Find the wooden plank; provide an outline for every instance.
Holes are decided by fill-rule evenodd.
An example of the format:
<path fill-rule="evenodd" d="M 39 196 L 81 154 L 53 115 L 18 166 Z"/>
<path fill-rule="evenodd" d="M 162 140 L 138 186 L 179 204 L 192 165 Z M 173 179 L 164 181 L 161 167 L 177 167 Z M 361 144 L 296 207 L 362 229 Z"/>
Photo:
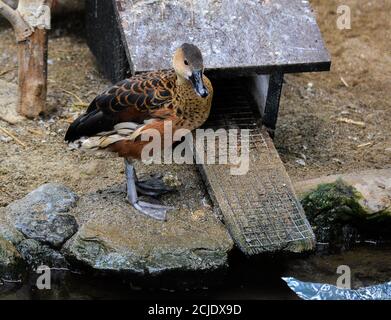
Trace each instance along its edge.
<path fill-rule="evenodd" d="M 283 79 L 284 75 L 280 73 L 276 72 L 269 75 L 257 75 L 249 78 L 249 86 L 252 97 L 262 117 L 262 124 L 266 127 L 269 134 L 274 139 L 275 132 L 279 109 L 280 100 L 283 83 Z"/>
<path fill-rule="evenodd" d="M 247 75 L 254 72 L 267 74 L 277 71 L 282 73 L 295 72 L 329 70 L 330 64 L 330 57 L 325 47 L 313 13 L 308 1 L 298 0 L 274 0 L 270 1 L 252 0 L 218 0 L 214 1 L 204 0 L 114 0 L 116 12 L 126 46 L 127 54 L 134 72 L 138 72 L 171 68 L 172 55 L 175 49 L 185 42 L 193 43 L 199 46 L 203 53 L 208 72 L 213 75 Z"/>
<path fill-rule="evenodd" d="M 230 166 L 217 164 L 213 165 L 203 164 L 198 166 L 205 181 L 214 204 L 222 214 L 222 218 L 235 242 L 240 249 L 247 255 L 253 255 L 265 252 L 288 251 L 299 252 L 313 248 L 315 242 L 314 235 L 301 206 L 294 192 L 290 179 L 266 129 L 261 127 L 259 114 L 249 92 L 247 92 L 245 82 L 239 81 L 219 83 L 214 82 L 217 94 L 213 106 L 213 112 L 205 127 L 217 129 L 221 128 L 228 129 L 250 129 L 250 158 L 248 174 L 235 176 L 230 174 Z M 197 158 L 205 152 L 203 148 L 199 148 L 195 150 Z"/>

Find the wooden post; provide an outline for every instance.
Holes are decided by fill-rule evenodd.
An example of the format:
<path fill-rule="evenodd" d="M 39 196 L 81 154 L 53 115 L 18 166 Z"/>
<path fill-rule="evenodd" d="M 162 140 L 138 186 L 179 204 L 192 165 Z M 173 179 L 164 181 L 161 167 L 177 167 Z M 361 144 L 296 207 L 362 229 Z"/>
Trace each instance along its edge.
<path fill-rule="evenodd" d="M 19 83 L 19 100 L 17 110 L 20 114 L 29 118 L 34 118 L 46 111 L 47 77 L 47 43 L 48 45 L 47 31 L 50 27 L 50 9 L 52 5 L 52 0 L 19 0 L 18 8 L 14 10 L 10 7 L 0 0 L 0 12 L 13 26 L 18 43 Z"/>
<path fill-rule="evenodd" d="M 18 113 L 29 118 L 34 118 L 46 111 L 47 83 L 47 31 L 44 29 L 36 29 L 29 38 L 24 41 L 18 43 L 18 54 L 19 68 L 18 72 L 19 86 L 19 101 L 17 109 Z"/>
<path fill-rule="evenodd" d="M 255 102 L 259 110 L 262 117 L 262 124 L 266 127 L 268 132 L 273 139 L 274 137 L 279 109 L 280 99 L 283 82 L 284 74 L 279 72 L 275 72 L 269 75 L 257 75 L 251 78 L 250 79 L 250 89 Z"/>

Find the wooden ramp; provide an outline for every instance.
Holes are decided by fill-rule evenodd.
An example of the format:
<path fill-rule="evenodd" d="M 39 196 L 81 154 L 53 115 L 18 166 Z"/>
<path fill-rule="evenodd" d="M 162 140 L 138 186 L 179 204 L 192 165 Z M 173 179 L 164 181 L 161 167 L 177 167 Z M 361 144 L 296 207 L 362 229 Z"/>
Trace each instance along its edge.
<path fill-rule="evenodd" d="M 205 127 L 216 129 L 250 129 L 249 154 L 249 171 L 244 175 L 232 175 L 230 171 L 231 165 L 205 164 L 199 165 L 202 174 L 213 202 L 219 209 L 225 223 L 238 247 L 247 255 L 252 255 L 265 252 L 285 251 L 299 252 L 313 248 L 315 241 L 314 235 L 301 206 L 295 195 L 290 179 L 268 133 L 260 124 L 261 119 L 257 108 L 248 89 L 245 79 L 228 82 L 215 82 L 216 92 L 212 114 Z M 196 150 L 198 157 L 207 150 L 206 145 Z M 219 142 L 216 138 L 216 150 Z"/>

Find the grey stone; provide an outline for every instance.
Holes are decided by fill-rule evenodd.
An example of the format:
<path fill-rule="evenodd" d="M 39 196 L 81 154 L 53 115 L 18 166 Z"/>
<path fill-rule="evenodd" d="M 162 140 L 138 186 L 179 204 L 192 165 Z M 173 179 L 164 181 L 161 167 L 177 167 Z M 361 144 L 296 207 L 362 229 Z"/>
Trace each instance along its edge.
<path fill-rule="evenodd" d="M 9 222 L 26 237 L 40 241 L 56 247 L 60 246 L 76 232 L 78 227 L 75 217 L 67 213 L 77 202 L 77 195 L 64 186 L 56 184 L 46 184 L 33 191 L 23 198 L 14 202 L 7 206 L 6 211 L 6 215 Z"/>
<path fill-rule="evenodd" d="M 14 245 L 10 242 L 1 237 L 0 238 L 0 279 L 13 279 L 18 278 L 22 270 L 23 266 L 23 260 Z"/>
<path fill-rule="evenodd" d="M 221 0 L 168 0 L 164 1 L 150 0 L 115 0 L 115 5 L 134 72 L 171 68 L 173 51 L 185 42 L 193 43 L 199 46 L 204 55 L 205 64 L 208 69 L 217 70 L 229 69 L 236 74 L 250 71 L 265 72 L 278 66 L 290 72 L 299 65 L 304 69 L 313 71 L 322 64 L 328 69 L 330 57 L 325 47 L 314 15 L 308 1 L 294 0 L 249 0 L 243 1 Z"/>
<path fill-rule="evenodd" d="M 7 221 L 5 213 L 6 211 L 4 207 L 0 209 L 0 237 L 1 237 L 15 245 L 19 244 L 19 243 L 25 239 L 25 238 L 22 233 L 21 233 L 13 226 Z"/>
<path fill-rule="evenodd" d="M 66 260 L 62 254 L 46 245 L 42 244 L 35 240 L 31 239 L 27 239 L 18 244 L 17 248 L 20 254 L 26 263 L 32 268 L 36 268 L 42 265 L 48 266 L 51 268 L 68 268 L 69 266 Z"/>
<path fill-rule="evenodd" d="M 66 256 L 88 265 L 93 268 L 104 271 L 130 272 L 141 275 L 152 274 L 158 274 L 165 271 L 181 271 L 214 270 L 227 265 L 227 255 L 234 245 L 223 224 L 213 215 L 212 209 L 202 206 L 198 210 L 183 208 L 170 212 L 167 222 L 157 221 L 142 215 L 133 209 L 125 199 L 125 194 L 119 190 L 118 191 L 106 190 L 99 194 L 90 194 L 82 197 L 75 211 L 76 216 L 86 214 L 90 217 L 79 230 L 63 247 Z M 194 199 L 189 199 L 189 203 Z"/>

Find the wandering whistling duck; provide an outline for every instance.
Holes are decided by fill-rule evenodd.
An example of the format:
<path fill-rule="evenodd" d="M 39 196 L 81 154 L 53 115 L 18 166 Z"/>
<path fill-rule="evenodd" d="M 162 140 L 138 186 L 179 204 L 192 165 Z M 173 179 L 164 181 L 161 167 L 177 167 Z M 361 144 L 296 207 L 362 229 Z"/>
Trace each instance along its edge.
<path fill-rule="evenodd" d="M 65 136 L 65 141 L 80 149 L 105 150 L 116 153 L 125 159 L 125 170 L 127 186 L 127 198 L 134 208 L 144 214 L 159 220 L 166 220 L 166 212 L 172 208 L 139 200 L 138 195 L 158 196 L 172 190 L 158 177 L 154 177 L 149 180 L 143 181 L 138 180 L 132 163 L 133 159 L 140 159 L 143 148 L 151 141 L 142 141 L 141 134 L 147 129 L 157 129 L 163 139 L 165 128 L 171 127 L 174 135 L 176 130 L 183 129 L 193 130 L 201 126 L 208 118 L 212 102 L 213 88 L 210 81 L 204 74 L 203 60 L 201 51 L 194 45 L 185 43 L 176 50 L 173 59 L 173 70 L 152 72 L 136 75 L 120 82 L 96 97 L 89 106 L 86 112 L 76 119 L 70 126 Z M 171 121 L 170 126 L 165 126 L 166 122 Z M 168 147 L 166 141 L 162 148 Z M 170 146 L 174 143 L 169 141 Z"/>

